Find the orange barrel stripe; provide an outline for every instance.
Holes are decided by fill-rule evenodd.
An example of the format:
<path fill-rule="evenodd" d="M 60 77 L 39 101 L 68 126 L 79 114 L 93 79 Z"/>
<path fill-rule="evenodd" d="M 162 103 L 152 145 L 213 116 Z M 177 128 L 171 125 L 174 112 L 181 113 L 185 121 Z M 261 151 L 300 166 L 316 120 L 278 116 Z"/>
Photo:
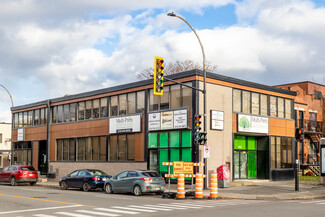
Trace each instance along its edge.
<path fill-rule="evenodd" d="M 196 177 L 195 192 L 195 199 L 202 199 L 203 197 L 203 174 L 201 173 L 196 173 Z"/>
<path fill-rule="evenodd" d="M 176 198 L 179 199 L 185 199 L 185 187 L 184 178 L 184 174 L 178 174 L 177 192 Z"/>
<path fill-rule="evenodd" d="M 217 199 L 218 197 L 218 182 L 217 173 L 213 172 L 215 173 L 211 173 L 210 191 L 210 195 L 209 199 Z"/>

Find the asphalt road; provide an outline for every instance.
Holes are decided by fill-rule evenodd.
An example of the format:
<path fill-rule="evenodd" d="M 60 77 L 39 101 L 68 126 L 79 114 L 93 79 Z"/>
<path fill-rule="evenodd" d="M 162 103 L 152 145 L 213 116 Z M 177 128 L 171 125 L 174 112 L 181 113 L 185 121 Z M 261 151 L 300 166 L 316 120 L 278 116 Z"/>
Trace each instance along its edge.
<path fill-rule="evenodd" d="M 78 190 L 71 190 L 63 191 L 56 188 L 22 185 L 13 187 L 6 184 L 0 184 L 0 216 L 14 216 L 18 217 L 27 216 L 45 217 L 62 216 L 87 217 L 100 216 L 185 216 L 215 216 L 242 217 L 246 216 L 253 217 L 257 216 L 270 217 L 274 216 L 279 217 L 283 216 L 288 217 L 316 217 L 325 215 L 325 200 L 303 201 L 304 200 L 288 201 L 243 200 L 195 200 L 191 199 L 183 200 L 163 199 L 159 196 L 155 195 L 145 195 L 140 197 L 136 197 L 130 194 L 117 194 L 109 195 L 102 191 L 97 191 L 85 192 Z"/>

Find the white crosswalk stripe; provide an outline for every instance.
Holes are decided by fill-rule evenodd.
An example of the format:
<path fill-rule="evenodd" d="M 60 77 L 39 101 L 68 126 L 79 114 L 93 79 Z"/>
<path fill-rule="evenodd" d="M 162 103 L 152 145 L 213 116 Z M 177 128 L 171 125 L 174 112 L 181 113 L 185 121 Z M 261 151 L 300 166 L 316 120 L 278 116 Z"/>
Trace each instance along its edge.
<path fill-rule="evenodd" d="M 133 215 L 147 213 L 156 213 L 161 211 L 165 212 L 178 211 L 192 209 L 199 209 L 216 207 L 221 206 L 231 206 L 247 204 L 252 204 L 265 202 L 267 201 L 239 200 L 218 200 L 208 201 L 180 201 L 167 203 L 153 204 L 134 205 L 120 206 L 113 206 L 105 208 L 99 208 L 101 207 L 94 208 L 90 208 L 74 209 L 69 211 L 62 211 L 60 212 L 54 211 L 54 215 L 40 214 L 36 214 L 32 216 L 39 217 L 51 217 L 62 216 L 83 217 L 106 216 L 115 217 L 127 215 Z M 306 201 L 300 203 L 312 203 L 325 204 L 325 200 L 320 200 L 316 201 Z"/>
<path fill-rule="evenodd" d="M 147 212 L 153 213 L 154 212 L 158 212 L 154 210 L 140 209 L 128 207 L 114 206 L 110 208 L 119 209 L 123 209 L 132 211 Z"/>
<path fill-rule="evenodd" d="M 94 211 L 84 210 L 76 210 L 76 212 L 79 212 L 88 214 L 97 215 L 103 216 L 107 216 L 116 217 L 121 215 L 108 213 Z"/>
<path fill-rule="evenodd" d="M 323 204 L 325 201 L 325 200 L 315 200 L 317 201 L 310 200 L 312 201 L 307 201 L 301 202 L 299 203 L 305 204 L 314 203 Z"/>
<path fill-rule="evenodd" d="M 105 208 L 95 208 L 95 210 L 103 211 L 112 212 L 118 213 L 129 214 L 140 214 L 139 212 L 135 212 L 129 211 L 120 210 Z"/>
<path fill-rule="evenodd" d="M 32 216 L 41 217 L 56 217 L 52 215 L 40 214 L 36 214 L 38 215 L 34 215 Z"/>
<path fill-rule="evenodd" d="M 67 216 L 78 217 L 93 217 L 89 215 L 84 215 L 75 213 L 67 212 L 56 212 L 54 213 Z"/>

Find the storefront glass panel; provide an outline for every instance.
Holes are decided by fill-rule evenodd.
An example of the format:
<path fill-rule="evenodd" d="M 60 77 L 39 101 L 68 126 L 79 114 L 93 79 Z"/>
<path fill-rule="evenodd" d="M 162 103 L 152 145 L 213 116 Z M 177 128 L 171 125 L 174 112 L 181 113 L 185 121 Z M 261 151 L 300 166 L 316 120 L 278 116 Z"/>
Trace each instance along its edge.
<path fill-rule="evenodd" d="M 170 132 L 170 147 L 178 147 L 180 146 L 179 139 L 180 134 L 179 131 L 174 131 L 176 132 Z"/>
<path fill-rule="evenodd" d="M 246 137 L 244 136 L 235 136 L 234 141 L 234 149 L 246 149 Z"/>
<path fill-rule="evenodd" d="M 148 148 L 157 148 L 158 141 L 157 138 L 158 134 L 156 133 L 149 133 L 148 136 Z"/>
<path fill-rule="evenodd" d="M 183 131 L 182 134 L 182 147 L 192 147 L 191 140 L 192 142 L 191 138 L 192 140 L 191 136 L 191 134 L 192 136 L 191 131 Z"/>
<path fill-rule="evenodd" d="M 234 151 L 234 177 L 235 179 L 239 179 L 239 153 L 238 151 Z"/>
<path fill-rule="evenodd" d="M 160 136 L 160 140 L 159 147 L 162 148 L 167 148 L 168 146 L 168 132 L 163 132 L 165 133 L 160 133 L 159 136 Z"/>
<path fill-rule="evenodd" d="M 255 179 L 256 177 L 256 151 L 248 151 L 248 178 L 251 179 Z"/>
<path fill-rule="evenodd" d="M 247 177 L 247 153 L 246 151 L 242 151 L 241 153 L 240 151 L 240 178 L 242 179 L 246 179 Z"/>
<path fill-rule="evenodd" d="M 248 137 L 248 143 L 247 141 L 248 145 L 248 150 L 256 150 L 256 138 L 254 137 Z"/>

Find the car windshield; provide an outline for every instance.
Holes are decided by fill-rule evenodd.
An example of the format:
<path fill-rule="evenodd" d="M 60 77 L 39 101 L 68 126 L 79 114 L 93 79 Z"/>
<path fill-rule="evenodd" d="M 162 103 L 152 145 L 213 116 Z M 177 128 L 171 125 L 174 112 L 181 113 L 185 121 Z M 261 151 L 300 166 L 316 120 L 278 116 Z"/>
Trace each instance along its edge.
<path fill-rule="evenodd" d="M 146 177 L 160 177 L 159 173 L 151 171 L 147 171 L 149 172 L 142 172 L 142 175 Z"/>
<path fill-rule="evenodd" d="M 31 166 L 27 166 L 29 167 L 20 167 L 21 170 L 28 171 L 35 171 L 35 169 Z"/>
<path fill-rule="evenodd" d="M 108 175 L 104 172 L 100 170 L 88 170 L 89 173 L 94 176 L 106 176 Z"/>

